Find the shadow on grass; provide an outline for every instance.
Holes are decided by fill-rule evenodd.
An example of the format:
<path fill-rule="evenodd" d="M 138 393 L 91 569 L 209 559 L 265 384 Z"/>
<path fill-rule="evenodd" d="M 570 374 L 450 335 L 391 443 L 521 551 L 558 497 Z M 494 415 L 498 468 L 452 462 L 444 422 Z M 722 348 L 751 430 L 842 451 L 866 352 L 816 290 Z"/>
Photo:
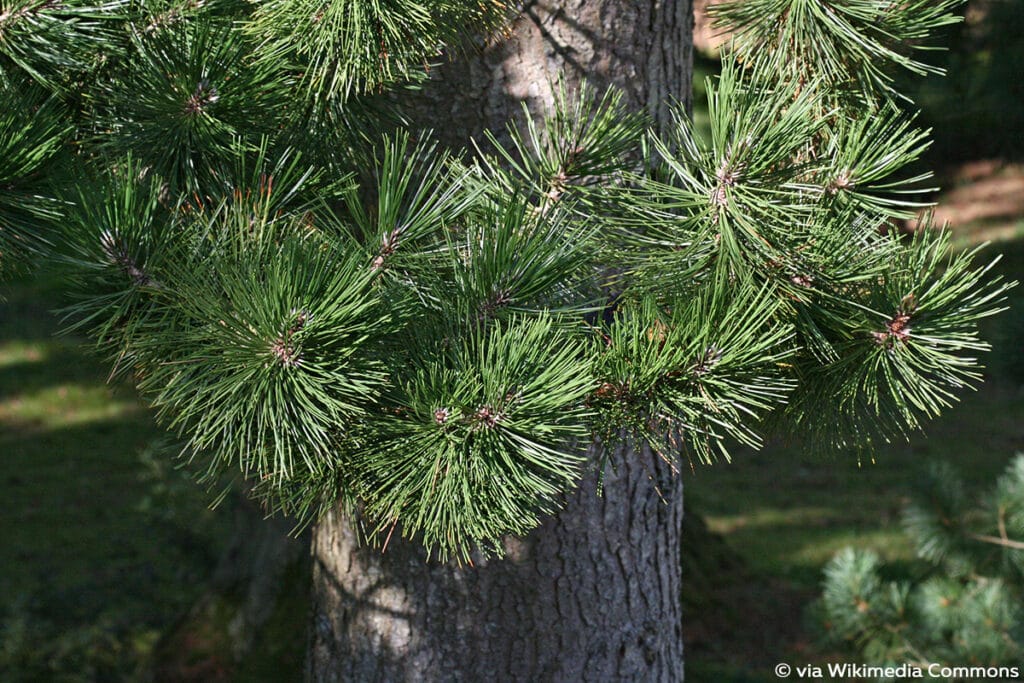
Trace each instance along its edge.
<path fill-rule="evenodd" d="M 3 425 L 0 449 L 5 474 L 0 479 L 0 525 L 4 530 L 4 542 L 0 546 L 0 640 L 5 641 L 0 656 L 0 680 L 127 680 L 144 659 L 153 641 L 196 598 L 216 559 L 219 534 L 216 514 L 206 509 L 201 490 L 191 493 L 189 501 L 170 493 L 173 482 L 152 476 L 138 456 L 154 433 L 150 424 L 131 412 L 123 417 L 54 429 L 25 429 Z M 175 506 L 188 523 L 176 523 L 159 512 L 167 505 Z"/>
<path fill-rule="evenodd" d="M 107 385 L 106 370 L 80 337 L 58 335 L 59 323 L 51 311 L 60 305 L 52 281 L 25 276 L 0 287 L 0 473 L 0 526 L 4 531 L 0 555 L 0 681 L 129 681 L 141 678 L 148 654 L 160 634 L 194 601 L 206 583 L 227 530 L 221 513 L 208 510 L 210 495 L 171 466 L 146 458 L 148 446 L 161 434 L 131 388 L 123 384 Z"/>
<path fill-rule="evenodd" d="M 122 417 L 89 421 L 60 428 L 14 425 L 3 419 L 0 451 L 5 473 L 0 479 L 0 495 L 6 503 L 0 510 L 0 518 L 5 528 L 5 542 L 0 547 L 0 563 L 5 567 L 1 581 L 16 582 L 20 576 L 44 576 L 51 585 L 60 577 L 99 576 L 119 567 L 118 562 L 146 555 L 140 548 L 153 546 L 151 521 L 139 513 L 138 507 L 149 491 L 151 477 L 139 455 L 157 433 L 147 415 L 130 404 L 131 410 L 121 410 Z M 42 568 L 19 563 L 27 559 L 48 565 Z"/>
<path fill-rule="evenodd" d="M 913 78 L 902 87 L 902 91 L 910 93 L 922 110 L 921 124 L 934 129 L 935 145 L 929 154 L 935 166 L 988 157 L 1019 160 L 1024 158 L 1024 138 L 1020 133 L 1024 126 L 1024 50 L 1024 4 L 1017 0 L 971 0 L 964 10 L 967 21 L 948 27 L 946 36 L 936 43 L 951 46 L 948 51 L 927 53 L 930 61 L 946 70 L 946 77 Z"/>
<path fill-rule="evenodd" d="M 96 384 L 97 379 L 102 383 L 105 379 L 95 357 L 87 353 L 72 340 L 32 339 L 20 339 L 19 344 L 23 346 L 33 346 L 38 350 L 31 352 L 31 358 L 17 360 L 13 362 L 0 363 L 0 402 L 15 396 L 36 393 L 57 385 L 76 383 Z M 0 339 L 0 351 L 5 343 Z M 110 390 L 123 388 L 117 387 Z"/>

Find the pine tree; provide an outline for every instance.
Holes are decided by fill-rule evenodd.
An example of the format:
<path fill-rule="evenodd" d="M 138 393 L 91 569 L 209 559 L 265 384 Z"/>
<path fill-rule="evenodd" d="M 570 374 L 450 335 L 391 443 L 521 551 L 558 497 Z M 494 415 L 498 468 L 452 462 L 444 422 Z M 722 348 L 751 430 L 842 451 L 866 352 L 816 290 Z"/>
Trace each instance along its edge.
<path fill-rule="evenodd" d="M 946 463 L 933 463 L 922 493 L 904 512 L 904 527 L 920 559 L 927 564 L 927 570 L 909 580 L 886 580 L 886 568 L 875 552 L 848 548 L 836 555 L 826 568 L 823 595 L 815 610 L 831 642 L 856 651 L 867 663 L 892 666 L 910 662 L 922 667 L 1020 667 L 1024 662 L 1024 615 L 1021 610 L 1024 569 L 1024 455 L 1017 455 L 980 504 L 970 501 L 955 470 Z"/>
<path fill-rule="evenodd" d="M 767 428 L 806 432 L 842 449 L 903 435 L 951 404 L 955 391 L 979 379 L 977 321 L 998 311 L 1005 286 L 973 263 L 974 254 L 949 255 L 948 237 L 930 228 L 908 241 L 889 228 L 919 208 L 928 176 L 912 171 L 928 143 L 891 87 L 893 69 L 929 70 L 911 56 L 933 30 L 951 22 L 957 1 L 880 3 L 870 0 L 754 0 L 721 5 L 717 14 L 738 36 L 720 77 L 709 84 L 711 139 L 699 138 L 683 104 L 651 106 L 659 125 L 626 107 L 616 90 L 557 88 L 551 112 L 489 135 L 471 151 L 445 150 L 425 132 L 401 127 L 406 90 L 422 84 L 442 46 L 473 50 L 466 39 L 500 30 L 515 14 L 504 2 L 454 0 L 207 2 L 41 3 L 21 0 L 0 13 L 0 81 L 48 91 L 31 134 L 10 123 L 26 161 L 4 177 L 34 179 L 66 130 L 69 171 L 59 183 L 60 230 L 50 240 L 74 284 L 73 327 L 89 332 L 117 371 L 131 376 L 209 482 L 235 472 L 266 507 L 328 530 L 322 543 L 337 542 L 333 518 L 359 519 L 362 542 L 392 552 L 404 538 L 423 550 L 419 562 L 448 562 L 451 592 L 496 557 L 558 510 L 583 482 L 607 483 L 631 459 L 657 454 L 646 498 L 666 493 L 680 464 L 727 460 L 730 442 L 757 446 Z M 639 658 L 665 679 L 682 675 L 657 644 Z M 23 220 L 0 214 L 10 244 L 28 243 Z M 329 619 L 314 620 L 315 640 L 341 639 Z M 644 643 L 644 631 L 678 633 L 678 624 L 646 624 L 628 638 Z M 653 506 L 645 514 L 677 526 L 679 517 Z M 444 675 L 426 665 L 416 675 Z"/>

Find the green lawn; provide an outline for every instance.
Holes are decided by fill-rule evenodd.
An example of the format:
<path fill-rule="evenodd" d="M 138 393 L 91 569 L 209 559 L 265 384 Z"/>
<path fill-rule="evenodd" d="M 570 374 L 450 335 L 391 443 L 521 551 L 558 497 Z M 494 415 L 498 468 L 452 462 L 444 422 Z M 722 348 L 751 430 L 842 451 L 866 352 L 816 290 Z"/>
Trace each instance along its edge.
<path fill-rule="evenodd" d="M 163 459 L 147 450 L 160 433 L 128 385 L 107 385 L 104 366 L 77 337 L 56 336 L 58 321 L 49 311 L 59 303 L 50 282 L 27 278 L 0 286 L 0 291 L 0 384 L 0 498 L 5 502 L 0 511 L 0 681 L 119 680 L 133 673 L 161 632 L 194 600 L 206 580 L 226 528 L 219 515 L 207 510 L 207 493 L 189 483 Z"/>

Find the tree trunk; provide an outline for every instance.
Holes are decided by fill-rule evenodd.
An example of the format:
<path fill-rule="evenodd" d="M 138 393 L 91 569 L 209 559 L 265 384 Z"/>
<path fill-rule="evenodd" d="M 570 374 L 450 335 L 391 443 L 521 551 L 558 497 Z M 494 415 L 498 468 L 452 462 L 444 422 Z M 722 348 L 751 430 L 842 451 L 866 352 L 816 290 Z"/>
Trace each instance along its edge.
<path fill-rule="evenodd" d="M 340 681 L 533 681 L 680 681 L 684 677 L 681 629 L 679 532 L 682 518 L 682 479 L 648 449 L 617 454 L 617 467 L 606 474 L 604 493 L 598 496 L 593 476 L 572 496 L 564 510 L 526 538 L 505 540 L 506 557 L 463 568 L 429 562 L 417 543 L 391 540 L 385 553 L 359 544 L 356 531 L 345 517 L 327 516 L 314 531 L 314 603 L 308 678 L 318 683 Z"/>
<path fill-rule="evenodd" d="M 691 96 L 693 15 L 692 0 L 527 0 L 508 37 L 485 43 L 473 55 L 458 55 L 434 71 L 425 89 L 415 94 L 402 93 L 401 105 L 410 117 L 413 129 L 430 129 L 441 142 L 453 148 L 463 147 L 471 138 L 480 142 L 486 129 L 500 135 L 508 121 L 521 122 L 523 103 L 535 117 L 553 108 L 554 88 L 560 79 L 571 91 L 584 79 L 601 92 L 612 85 L 621 91 L 630 107 L 647 113 L 660 128 L 670 122 L 669 106 L 677 100 L 690 110 Z"/>
<path fill-rule="evenodd" d="M 564 510 L 525 538 L 506 540 L 507 557 L 461 568 L 429 562 L 417 545 L 392 538 L 385 553 L 361 546 L 354 522 L 337 512 L 326 516 L 313 531 L 313 606 L 306 678 L 315 682 L 432 681 L 682 681 L 679 544 L 683 502 L 681 479 L 647 449 L 615 453 L 600 496 L 593 475 L 566 502 Z M 552 80 L 559 77 L 571 91 L 584 78 L 600 90 L 612 85 L 624 91 L 628 105 L 647 112 L 658 127 L 668 123 L 668 107 L 673 98 L 689 107 L 692 64 L 692 0 L 532 0 L 526 3 L 509 37 L 435 69 L 428 87 L 408 105 L 414 124 L 435 129 L 442 142 L 457 147 L 486 130 L 499 130 L 527 104 L 534 116 L 552 107 Z"/>

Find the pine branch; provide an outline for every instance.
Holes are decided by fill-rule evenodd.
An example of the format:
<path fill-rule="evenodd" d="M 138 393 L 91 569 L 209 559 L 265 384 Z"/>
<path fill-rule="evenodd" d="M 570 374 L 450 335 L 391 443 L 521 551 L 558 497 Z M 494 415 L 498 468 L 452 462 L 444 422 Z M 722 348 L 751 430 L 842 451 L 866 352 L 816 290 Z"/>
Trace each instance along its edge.
<path fill-rule="evenodd" d="M 974 253 L 949 256 L 948 237 L 924 233 L 906 242 L 880 228 L 918 207 L 924 175 L 908 170 L 927 148 L 927 136 L 891 102 L 890 66 L 929 71 L 904 49 L 952 20 L 955 1 L 763 0 L 730 3 L 719 12 L 738 27 L 737 51 L 710 87 L 711 137 L 702 143 L 681 109 L 664 136 L 646 132 L 643 117 L 625 113 L 620 95 L 557 91 L 555 112 L 509 132 L 510 143 L 467 162 L 409 133 L 387 134 L 378 90 L 423 77 L 426 61 L 507 19 L 504 3 L 454 0 L 272 0 L 254 5 L 228 0 L 197 7 L 170 0 L 132 6 L 122 21 L 118 4 L 87 9 L 75 3 L 32 5 L 0 19 L 0 75 L 25 74 L 63 89 L 109 52 L 103 85 L 82 96 L 81 175 L 73 181 L 63 248 L 80 294 L 69 312 L 126 369 L 212 477 L 229 467 L 255 479 L 254 495 L 309 522 L 339 501 L 362 513 L 381 540 L 399 534 L 420 539 L 437 557 L 467 559 L 475 545 L 499 553 L 502 534 L 527 532 L 558 507 L 591 464 L 603 468 L 616 440 L 650 442 L 666 460 L 726 458 L 733 441 L 757 447 L 765 418 L 820 434 L 833 445 L 859 444 L 915 430 L 978 379 L 979 321 L 1001 310 L 1007 284 L 971 263 Z M 906 585 L 882 585 L 870 559 L 847 558 L 845 597 L 865 600 L 867 616 L 849 626 L 875 631 L 912 610 Z M 59 147 L 0 114 L 0 169 L 0 178 L 34 179 Z M 51 31 L 17 33 L 28 19 L 54 23 L 60 11 L 77 12 L 70 45 Z M 1024 512 L 1012 502 L 1023 480 L 1001 493 L 1008 539 L 1024 534 Z M 999 619 L 996 588 L 963 593 L 983 613 Z M 912 645 L 892 630 L 880 642 L 884 652 L 908 652 Z M 55 110 L 30 130 L 62 133 Z M 583 444 L 596 436 L 606 450 L 590 463 Z"/>
<path fill-rule="evenodd" d="M 361 492 L 367 503 L 366 513 L 384 529 L 398 525 L 403 536 L 419 538 L 429 550 L 466 561 L 475 544 L 500 554 L 503 534 L 524 534 L 563 503 L 562 492 L 581 478 L 585 461 L 582 452 L 589 412 L 582 399 L 593 390 L 594 379 L 580 368 L 586 348 L 544 314 L 536 317 L 511 316 L 501 324 L 475 325 L 458 339 L 442 339 L 413 351 L 411 365 L 388 399 L 393 408 L 377 419 L 376 438 L 357 456 L 366 468 Z"/>
<path fill-rule="evenodd" d="M 879 97 L 902 96 L 893 89 L 892 67 L 899 67 L 920 75 L 942 73 L 939 69 L 909 56 L 909 48 L 924 49 L 922 43 L 938 29 L 961 20 L 953 12 L 964 0 L 917 0 L 901 3 L 880 3 L 873 0 L 843 0 L 839 2 L 825 2 L 821 0 L 739 0 L 712 5 L 708 10 L 718 29 L 734 31 L 736 54 L 745 61 L 767 58 L 775 72 L 790 82 L 805 84 L 813 81 L 832 97 L 844 98 L 848 102 L 873 102 Z"/>
<path fill-rule="evenodd" d="M 981 534 L 975 534 L 973 533 L 968 536 L 973 539 L 1001 546 L 1007 548 L 1017 550 L 1024 550 L 1024 542 L 1011 540 L 1005 537 L 1005 535 L 996 536 L 992 536 Z"/>
<path fill-rule="evenodd" d="M 229 20 L 205 15 L 192 21 L 175 23 L 149 31 L 135 27 L 131 34 L 131 49 L 125 75 L 106 84 L 102 93 L 102 120 L 106 131 L 99 143 L 113 154 L 131 153 L 169 183 L 172 191 L 213 193 L 229 174 L 239 140 L 250 141 L 261 133 L 274 133 L 279 119 L 288 113 L 289 75 L 265 63 L 256 63 L 248 56 L 253 47 Z"/>
<path fill-rule="evenodd" d="M 31 256 L 39 253 L 50 241 L 46 228 L 60 217 L 60 207 L 53 197 L 46 175 L 71 132 L 71 127 L 56 99 L 31 86 L 0 85 L 0 99 L 6 106 L 0 114 L 0 276 L 8 274 L 16 266 L 25 264 Z"/>
<path fill-rule="evenodd" d="M 266 64 L 287 64 L 301 75 L 300 89 L 305 99 L 319 105 L 374 91 L 401 80 L 425 78 L 425 63 L 440 56 L 443 48 L 479 34 L 487 35 L 503 26 L 510 16 L 508 7 L 502 1 L 468 2 L 454 0 L 365 2 L 361 0 L 271 0 L 258 6 L 244 29 L 259 46 L 259 60 Z"/>
<path fill-rule="evenodd" d="M 7 85 L 18 82 L 26 76 L 50 90 L 68 93 L 85 74 L 102 66 L 105 62 L 116 59 L 123 48 L 119 33 L 128 17 L 128 0 L 108 0 L 101 2 L 86 0 L 11 0 L 0 6 L 0 84 Z"/>
<path fill-rule="evenodd" d="M 1013 569 L 1017 565 L 992 559 L 991 545 L 1000 548 L 999 554 L 1013 558 L 1024 558 L 1024 546 L 1005 537 L 970 531 L 986 516 L 999 493 L 1015 486 L 1017 473 L 1024 469 L 1024 457 L 1018 456 L 997 484 L 995 494 L 987 497 L 982 509 L 967 507 L 962 481 L 949 466 L 941 463 L 931 468 L 918 500 L 905 513 L 905 528 L 918 549 L 918 555 L 931 564 L 924 575 L 909 583 L 901 583 L 899 590 L 906 594 L 905 609 L 893 614 L 875 609 L 877 597 L 896 584 L 880 580 L 883 568 L 876 555 L 847 549 L 835 556 L 826 569 L 823 597 L 818 610 L 832 632 L 873 665 L 906 659 L 899 647 L 904 647 L 920 661 L 1001 666 L 1018 662 L 1022 651 L 1021 630 L 1024 618 L 1020 603 L 1022 573 Z M 977 552 L 978 544 L 963 541 L 983 541 L 986 552 Z M 989 521 L 1003 529 L 1003 518 Z"/>

